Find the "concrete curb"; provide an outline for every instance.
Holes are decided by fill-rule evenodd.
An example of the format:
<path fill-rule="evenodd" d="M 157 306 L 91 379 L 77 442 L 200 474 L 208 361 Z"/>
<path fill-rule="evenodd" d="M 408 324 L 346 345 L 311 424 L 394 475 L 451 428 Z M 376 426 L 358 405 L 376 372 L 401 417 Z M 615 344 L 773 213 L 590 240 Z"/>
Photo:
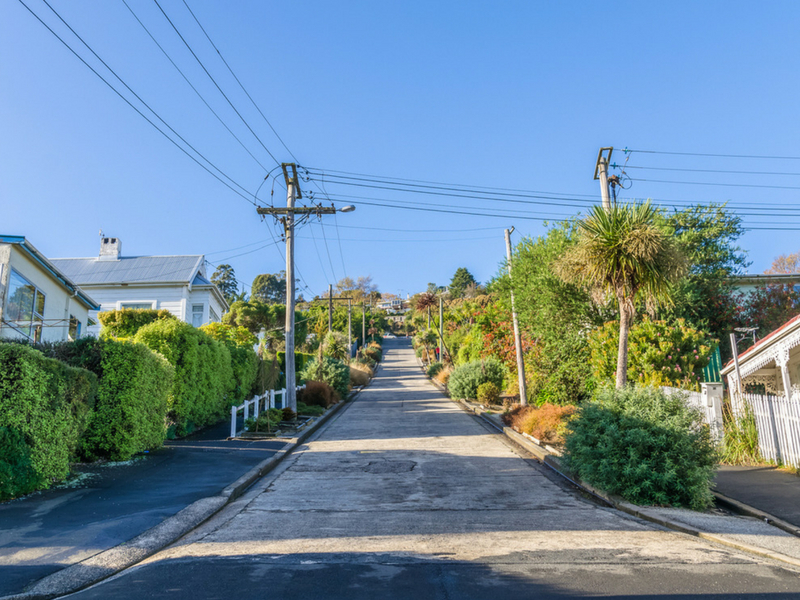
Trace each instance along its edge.
<path fill-rule="evenodd" d="M 271 471 L 290 454 L 321 428 L 334 416 L 355 400 L 369 384 L 352 393 L 344 402 L 338 403 L 308 427 L 296 438 L 290 438 L 284 446 L 271 457 L 261 462 L 224 489 L 218 495 L 201 498 L 170 517 L 127 542 L 106 550 L 45 577 L 39 580 L 23 593 L 0 597 L 0 600 L 49 600 L 55 597 L 73 593 L 95 584 L 153 555 L 176 541 L 209 519 L 238 498 L 256 481 Z"/>
<path fill-rule="evenodd" d="M 800 537 L 800 528 L 784 520 L 739 501 L 724 495 L 718 492 L 712 491 L 712 493 L 720 504 L 724 505 L 735 512 L 760 519 L 782 530 L 795 536 Z"/>
<path fill-rule="evenodd" d="M 800 559 L 766 549 L 761 547 L 732 540 L 720 535 L 706 532 L 684 524 L 671 521 L 642 507 L 626 502 L 622 498 L 610 495 L 570 475 L 562 467 L 559 459 L 543 447 L 539 446 L 510 428 L 498 423 L 481 408 L 471 406 L 459 400 L 451 400 L 463 409 L 481 419 L 531 453 L 538 460 L 577 487 L 611 507 L 636 517 L 675 531 L 697 537 L 761 557 L 778 561 L 800 568 Z M 732 507 L 750 516 L 754 516 L 795 535 L 800 535 L 800 530 L 792 525 L 737 501 L 715 493 L 718 498 Z"/>

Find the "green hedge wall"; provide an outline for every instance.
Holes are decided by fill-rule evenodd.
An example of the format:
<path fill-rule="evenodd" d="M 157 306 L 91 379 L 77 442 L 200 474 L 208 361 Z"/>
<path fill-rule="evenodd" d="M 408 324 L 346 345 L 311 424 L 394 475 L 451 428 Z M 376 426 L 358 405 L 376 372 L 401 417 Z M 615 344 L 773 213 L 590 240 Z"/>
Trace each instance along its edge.
<path fill-rule="evenodd" d="M 180 436 L 190 433 L 196 427 L 204 426 L 219 421 L 232 404 L 235 385 L 230 352 L 226 346 L 188 324 L 177 320 L 160 320 L 144 326 L 134 335 L 134 341 L 143 344 L 162 355 L 175 369 L 175 378 L 168 401 L 169 417 L 175 426 L 175 433 Z"/>
<path fill-rule="evenodd" d="M 104 457 L 113 460 L 126 460 L 135 454 L 144 450 L 160 447 L 165 439 L 166 431 L 167 400 L 174 381 L 174 369 L 165 359 L 141 344 L 108 339 L 95 341 L 101 347 L 100 378 L 96 404 L 92 419 L 82 444 L 82 454 L 88 458 Z"/>
<path fill-rule="evenodd" d="M 165 309 L 156 310 L 154 309 L 123 309 L 119 310 L 109 311 L 99 313 L 98 318 L 102 325 L 101 335 L 104 337 L 119 338 L 126 338 L 134 336 L 140 328 L 155 321 L 162 320 L 177 320 L 177 318 Z"/>
<path fill-rule="evenodd" d="M 86 426 L 91 413 L 97 388 L 97 377 L 84 369 L 73 368 L 45 356 L 33 348 L 19 344 L 0 344 L 0 427 L 5 428 L 4 436 L 9 443 L 19 446 L 21 439 L 29 449 L 30 469 L 23 468 L 20 463 L 8 458 L 0 459 L 1 487 L 5 490 L 14 490 L 17 484 L 21 485 L 23 494 L 32 488 L 49 487 L 50 481 L 64 479 L 69 471 L 69 464 L 77 449 L 80 437 Z"/>
<path fill-rule="evenodd" d="M 315 360 L 314 354 L 295 352 L 295 373 L 298 374 L 302 372 L 310 361 Z M 281 372 L 285 374 L 286 366 L 286 353 L 280 350 L 277 354 Z M 285 379 L 281 380 L 285 382 Z"/>

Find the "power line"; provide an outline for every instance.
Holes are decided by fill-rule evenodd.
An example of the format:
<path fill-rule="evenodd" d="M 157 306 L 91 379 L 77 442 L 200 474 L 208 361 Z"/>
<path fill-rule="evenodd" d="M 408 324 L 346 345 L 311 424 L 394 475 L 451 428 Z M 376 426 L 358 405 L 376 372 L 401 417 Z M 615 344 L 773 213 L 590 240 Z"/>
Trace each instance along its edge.
<path fill-rule="evenodd" d="M 300 162 L 298 160 L 288 147 L 276 130 L 249 93 L 223 56 L 220 51 L 211 39 L 209 35 L 185 0 L 182 0 L 185 6 L 205 36 L 242 90 L 248 98 L 274 134 L 283 146 L 296 162 Z"/>
<path fill-rule="evenodd" d="M 239 144 L 264 171 L 269 171 L 245 145 L 237 135 L 233 132 L 219 115 L 210 105 L 189 79 L 161 45 L 146 26 L 136 14 L 126 0 L 122 0 L 123 3 L 150 38 L 191 88 L 204 104 Z"/>
<path fill-rule="evenodd" d="M 207 69 L 164 10 L 157 0 L 153 0 L 161 12 L 184 44 L 209 78 L 247 128 L 271 158 L 279 165 L 281 164 L 270 151 L 237 109 Z"/>
<path fill-rule="evenodd" d="M 687 185 L 716 186 L 727 187 L 758 188 L 773 189 L 800 190 L 800 186 L 787 186 L 760 184 L 719 183 L 707 182 L 684 181 L 666 180 L 631 178 L 631 181 L 672 184 Z"/>
<path fill-rule="evenodd" d="M 629 169 L 638 169 L 662 171 L 685 172 L 708 173 L 733 174 L 752 175 L 787 176 L 800 176 L 799 172 L 780 172 L 758 171 L 729 170 L 711 169 L 679 168 L 665 167 L 637 166 L 629 165 L 625 166 L 611 163 L 610 167 L 624 170 Z"/>
<path fill-rule="evenodd" d="M 238 191 L 222 179 L 172 138 L 149 118 L 105 78 L 81 56 L 77 52 L 73 47 L 60 36 L 34 11 L 22 0 L 18 0 L 23 6 L 29 12 L 78 59 L 129 106 L 163 136 L 198 165 L 232 191 L 249 202 L 255 205 L 255 202 L 246 195 Z M 148 105 L 107 65 L 45 0 L 43 0 L 51 10 L 72 32 L 124 86 L 167 127 L 204 160 L 223 176 L 246 193 L 246 189 L 241 186 L 223 172 L 179 135 Z"/>
<path fill-rule="evenodd" d="M 635 153 L 670 155 L 685 156 L 710 157 L 725 158 L 756 159 L 781 160 L 800 160 L 800 156 L 787 156 L 765 155 L 731 154 L 704 153 L 646 150 L 625 148 L 621 151 L 624 153 Z"/>

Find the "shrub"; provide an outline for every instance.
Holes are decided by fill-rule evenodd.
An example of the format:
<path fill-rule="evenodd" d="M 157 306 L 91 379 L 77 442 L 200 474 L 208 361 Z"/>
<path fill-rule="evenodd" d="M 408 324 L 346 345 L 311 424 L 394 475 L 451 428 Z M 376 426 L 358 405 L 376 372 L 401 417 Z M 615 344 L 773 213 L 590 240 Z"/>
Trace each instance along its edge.
<path fill-rule="evenodd" d="M 363 370 L 355 368 L 351 364 L 350 369 L 350 380 L 351 386 L 364 386 L 368 384 L 370 380 L 368 373 Z"/>
<path fill-rule="evenodd" d="M 504 422 L 521 432 L 526 433 L 542 441 L 553 443 L 562 441 L 569 421 L 578 408 L 572 405 L 557 405 L 546 403 L 540 407 L 524 406 L 518 406 L 502 417 Z"/>
<path fill-rule="evenodd" d="M 760 452 L 758 432 L 754 413 L 749 403 L 745 402 L 741 414 L 735 415 L 727 401 L 723 406 L 724 432 L 723 441 L 720 451 L 720 459 L 722 463 L 738 465 L 751 465 L 760 464 L 764 462 Z"/>
<path fill-rule="evenodd" d="M 450 366 L 446 366 L 436 374 L 434 378 L 437 381 L 443 386 L 447 386 L 450 376 L 452 373 L 452 369 Z"/>
<path fill-rule="evenodd" d="M 370 359 L 376 363 L 380 362 L 382 358 L 382 352 L 380 347 L 371 344 L 361 349 L 360 355 L 366 357 Z"/>
<path fill-rule="evenodd" d="M 659 386 L 663 385 L 695 390 L 703 380 L 703 368 L 708 365 L 715 342 L 710 341 L 706 333 L 686 325 L 684 319 L 677 319 L 674 324 L 663 321 L 653 321 L 646 319 L 630 327 L 629 342 L 628 378 L 633 382 Z M 619 327 L 618 322 L 610 322 L 592 332 L 588 339 L 591 352 L 590 363 L 595 376 L 602 380 L 614 380 L 617 362 Z"/>
<path fill-rule="evenodd" d="M 374 375 L 374 371 L 373 366 L 369 361 L 361 359 L 355 359 L 350 362 L 350 366 L 351 370 L 356 370 L 363 371 L 371 379 Z"/>
<path fill-rule="evenodd" d="M 138 452 L 161 446 L 166 435 L 167 402 L 174 378 L 174 370 L 165 359 L 141 344 L 108 339 L 101 342 L 102 359 L 100 365 L 101 372 L 96 404 L 92 419 L 82 444 L 82 454 L 89 458 L 103 457 L 113 460 L 126 460 Z"/>
<path fill-rule="evenodd" d="M 500 392 L 497 386 L 494 383 L 486 382 L 479 385 L 477 389 L 477 400 L 484 404 L 496 404 L 499 399 Z"/>
<path fill-rule="evenodd" d="M 708 428 L 702 424 L 702 418 L 698 412 L 689 408 L 679 394 L 667 395 L 657 388 L 646 386 L 630 387 L 619 390 L 600 388 L 597 401 L 585 405 L 570 423 L 566 439 L 565 465 L 576 475 L 590 484 L 637 504 L 686 506 L 698 510 L 706 508 L 713 502 L 709 487 L 713 474 L 716 456 Z"/>
<path fill-rule="evenodd" d="M 259 341 L 247 328 L 215 322 L 200 326 L 200 331 L 226 346 L 230 354 L 233 377 L 231 388 L 230 404 L 238 404 L 252 396 L 255 390 L 260 368 L 259 360 L 253 348 Z"/>
<path fill-rule="evenodd" d="M 428 366 L 426 373 L 429 377 L 433 378 L 444 368 L 444 364 L 441 362 L 433 362 Z"/>
<path fill-rule="evenodd" d="M 34 484 L 38 487 L 47 487 L 50 481 L 63 479 L 69 473 L 69 463 L 77 448 L 80 436 L 87 422 L 93 405 L 97 382 L 96 377 L 86 370 L 73 368 L 53 359 L 47 358 L 40 352 L 24 344 L 0 344 L 0 426 L 15 432 L 6 434 L 6 439 L 18 446 L 20 438 L 29 449 L 28 455 L 35 477 L 35 481 L 28 478 L 26 469 L 14 471 L 15 479 L 7 488 L 27 489 Z"/>
<path fill-rule="evenodd" d="M 257 418 L 251 418 L 246 421 L 245 426 L 248 431 L 258 432 L 259 431 L 264 431 L 269 432 L 276 428 L 283 419 L 283 412 L 281 409 L 271 408 L 260 413 Z"/>
<path fill-rule="evenodd" d="M 473 399 L 477 398 L 478 385 L 491 381 L 498 389 L 502 387 L 504 375 L 504 368 L 498 360 L 492 358 L 488 358 L 483 360 L 466 363 L 455 368 L 449 378 L 448 386 L 451 396 L 458 398 L 468 398 Z"/>
<path fill-rule="evenodd" d="M 295 352 L 295 373 L 301 373 L 309 362 L 314 359 L 314 355 L 309 353 Z M 286 357 L 285 352 L 281 351 L 277 353 L 277 357 L 280 367 L 281 372 L 285 373 L 286 367 Z"/>
<path fill-rule="evenodd" d="M 311 360 L 300 375 L 300 379 L 304 381 L 323 381 L 331 386 L 340 399 L 346 398 L 349 392 L 350 374 L 349 366 L 341 361 L 325 356 L 320 367 L 316 359 Z"/>
<path fill-rule="evenodd" d="M 330 331 L 326 334 L 323 343 L 323 355 L 340 360 L 343 360 L 349 357 L 349 351 L 347 341 L 347 337 L 342 333 Z"/>
<path fill-rule="evenodd" d="M 111 311 L 101 312 L 97 316 L 102 326 L 101 336 L 105 337 L 120 338 L 126 338 L 134 336 L 141 327 L 160 320 L 177 320 L 177 318 L 165 309 L 156 310 L 152 309 L 123 309 Z"/>
<path fill-rule="evenodd" d="M 35 470 L 31 459 L 31 449 L 26 442 L 24 435 L 14 429 L 6 427 L 0 427 L 0 501 L 27 494 L 36 490 L 45 483 L 43 479 Z"/>
<path fill-rule="evenodd" d="M 154 322 L 141 328 L 133 339 L 164 356 L 175 369 L 175 376 L 168 402 L 169 416 L 174 424 L 176 435 L 185 435 L 197 427 L 213 423 L 221 419 L 233 403 L 234 382 L 230 353 L 227 347 L 189 324 L 174 320 L 164 320 Z"/>
<path fill-rule="evenodd" d="M 297 413 L 289 407 L 284 407 L 282 410 L 282 421 L 291 421 L 297 418 Z"/>
<path fill-rule="evenodd" d="M 297 414 L 307 416 L 321 416 L 325 411 L 324 407 L 314 405 L 310 406 L 298 401 L 297 408 Z"/>
<path fill-rule="evenodd" d="M 306 381 L 305 389 L 298 391 L 297 402 L 302 402 L 309 406 L 318 406 L 323 408 L 327 408 L 336 402 L 333 388 L 325 382 L 315 381 Z"/>

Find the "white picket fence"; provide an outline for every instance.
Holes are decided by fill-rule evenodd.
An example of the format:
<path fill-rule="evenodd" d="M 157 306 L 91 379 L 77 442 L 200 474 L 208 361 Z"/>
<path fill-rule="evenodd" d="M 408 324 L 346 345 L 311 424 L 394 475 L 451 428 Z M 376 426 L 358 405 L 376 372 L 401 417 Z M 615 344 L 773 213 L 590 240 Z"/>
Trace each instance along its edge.
<path fill-rule="evenodd" d="M 723 397 L 723 393 L 722 384 L 710 383 L 703 383 L 701 386 L 701 392 L 697 392 L 664 386 L 662 388 L 666 393 L 671 394 L 678 393 L 685 397 L 687 405 L 700 411 L 703 416 L 705 423 L 709 425 L 711 436 L 716 442 L 721 442 L 724 434 L 722 405 Z"/>
<path fill-rule="evenodd" d="M 286 404 L 286 394 L 287 390 L 285 388 L 280 390 L 270 390 L 259 396 L 255 396 L 249 400 L 244 401 L 241 405 L 231 407 L 231 422 L 230 437 L 233 438 L 237 436 L 237 416 L 239 411 L 243 411 L 244 421 L 250 418 L 257 418 L 260 413 L 270 408 L 284 408 Z M 306 386 L 298 386 L 297 391 L 303 390 Z"/>
<path fill-rule="evenodd" d="M 750 394 L 737 394 L 733 398 L 733 406 L 736 413 L 741 414 L 744 402 L 751 408 L 755 418 L 759 441 L 759 448 L 764 459 L 795 467 L 800 467 L 800 399 L 795 399 L 788 400 L 782 396 Z"/>

